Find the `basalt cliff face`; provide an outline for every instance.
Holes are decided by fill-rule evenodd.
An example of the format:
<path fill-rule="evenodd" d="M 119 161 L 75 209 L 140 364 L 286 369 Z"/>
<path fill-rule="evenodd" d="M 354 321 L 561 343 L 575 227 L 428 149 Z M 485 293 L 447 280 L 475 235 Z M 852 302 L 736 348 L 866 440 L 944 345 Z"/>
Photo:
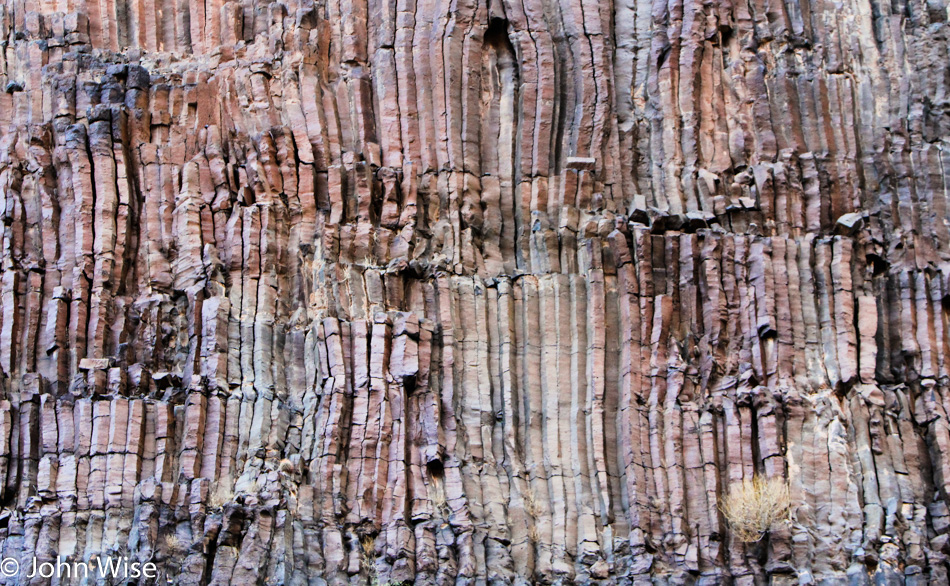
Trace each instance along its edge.
<path fill-rule="evenodd" d="M 684 584 L 946 584 L 950 546 L 950 244 L 948 206 L 950 114 L 947 5 L 941 0 L 670 0 L 332 0 L 271 2 L 204 0 L 5 0 L 0 8 L 0 553 L 21 562 L 118 556 L 157 563 L 163 582 L 182 584 Z M 719 506 L 731 485 L 753 476 L 788 479 L 791 513 L 759 543 L 742 544 L 724 521 Z"/>

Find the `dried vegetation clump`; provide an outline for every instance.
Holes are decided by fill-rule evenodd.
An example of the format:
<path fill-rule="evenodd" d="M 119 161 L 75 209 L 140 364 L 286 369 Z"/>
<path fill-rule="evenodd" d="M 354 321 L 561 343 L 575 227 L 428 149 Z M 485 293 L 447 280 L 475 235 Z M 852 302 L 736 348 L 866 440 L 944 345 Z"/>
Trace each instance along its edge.
<path fill-rule="evenodd" d="M 790 504 L 788 486 L 784 479 L 778 477 L 765 479 L 757 475 L 751 480 L 747 479 L 733 484 L 720 505 L 720 509 L 724 516 L 733 536 L 742 542 L 751 543 L 759 541 L 774 524 L 787 518 Z"/>

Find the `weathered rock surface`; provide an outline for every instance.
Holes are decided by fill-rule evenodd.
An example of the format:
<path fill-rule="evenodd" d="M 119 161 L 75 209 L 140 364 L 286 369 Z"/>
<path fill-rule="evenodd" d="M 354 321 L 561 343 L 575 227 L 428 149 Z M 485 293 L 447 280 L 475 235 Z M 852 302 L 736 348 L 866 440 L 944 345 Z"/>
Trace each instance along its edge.
<path fill-rule="evenodd" d="M 449 2 L 445 0 L 196 1 L 6 0 L 0 8 L 0 470 L 0 554 L 22 560 L 121 554 L 158 563 L 165 579 L 177 584 L 528 583 L 947 584 L 950 523 L 950 304 L 948 28 L 946 2 L 541 0 Z M 789 479 L 792 520 L 752 547 L 733 540 L 717 508 L 727 486 L 755 473 Z"/>

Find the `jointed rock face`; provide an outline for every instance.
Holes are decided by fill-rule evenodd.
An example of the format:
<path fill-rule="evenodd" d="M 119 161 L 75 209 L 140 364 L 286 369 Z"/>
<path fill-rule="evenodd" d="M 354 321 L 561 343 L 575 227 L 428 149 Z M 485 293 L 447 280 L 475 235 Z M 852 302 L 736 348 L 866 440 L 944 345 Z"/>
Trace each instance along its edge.
<path fill-rule="evenodd" d="M 950 121 L 947 8 L 941 0 L 879 1 L 340 0 L 275 3 L 178 0 L 5 0 L 0 9 L 0 218 L 0 554 L 22 562 L 124 555 L 158 564 L 161 584 L 328 584 L 691 583 L 946 584 L 950 509 L 950 241 L 948 219 Z M 730 485 L 755 476 L 788 478 L 791 514 L 758 543 L 742 544 L 731 533 L 718 508 Z"/>

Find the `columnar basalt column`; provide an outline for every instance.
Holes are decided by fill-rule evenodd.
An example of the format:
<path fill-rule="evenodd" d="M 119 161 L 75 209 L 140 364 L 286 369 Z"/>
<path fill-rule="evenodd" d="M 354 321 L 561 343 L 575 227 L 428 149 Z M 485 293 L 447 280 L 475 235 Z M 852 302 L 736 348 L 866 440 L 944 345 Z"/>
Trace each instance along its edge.
<path fill-rule="evenodd" d="M 157 564 L 160 583 L 184 584 L 818 584 L 947 584 L 950 528 L 950 88 L 947 2 L 536 0 L 240 0 L 2 0 L 0 27 L 0 556 L 21 563 L 120 557 Z M 790 515 L 756 544 L 739 541 L 720 511 L 729 488 L 754 476 L 788 482 Z M 45 583 L 20 576 L 0 577 L 0 583 Z"/>

